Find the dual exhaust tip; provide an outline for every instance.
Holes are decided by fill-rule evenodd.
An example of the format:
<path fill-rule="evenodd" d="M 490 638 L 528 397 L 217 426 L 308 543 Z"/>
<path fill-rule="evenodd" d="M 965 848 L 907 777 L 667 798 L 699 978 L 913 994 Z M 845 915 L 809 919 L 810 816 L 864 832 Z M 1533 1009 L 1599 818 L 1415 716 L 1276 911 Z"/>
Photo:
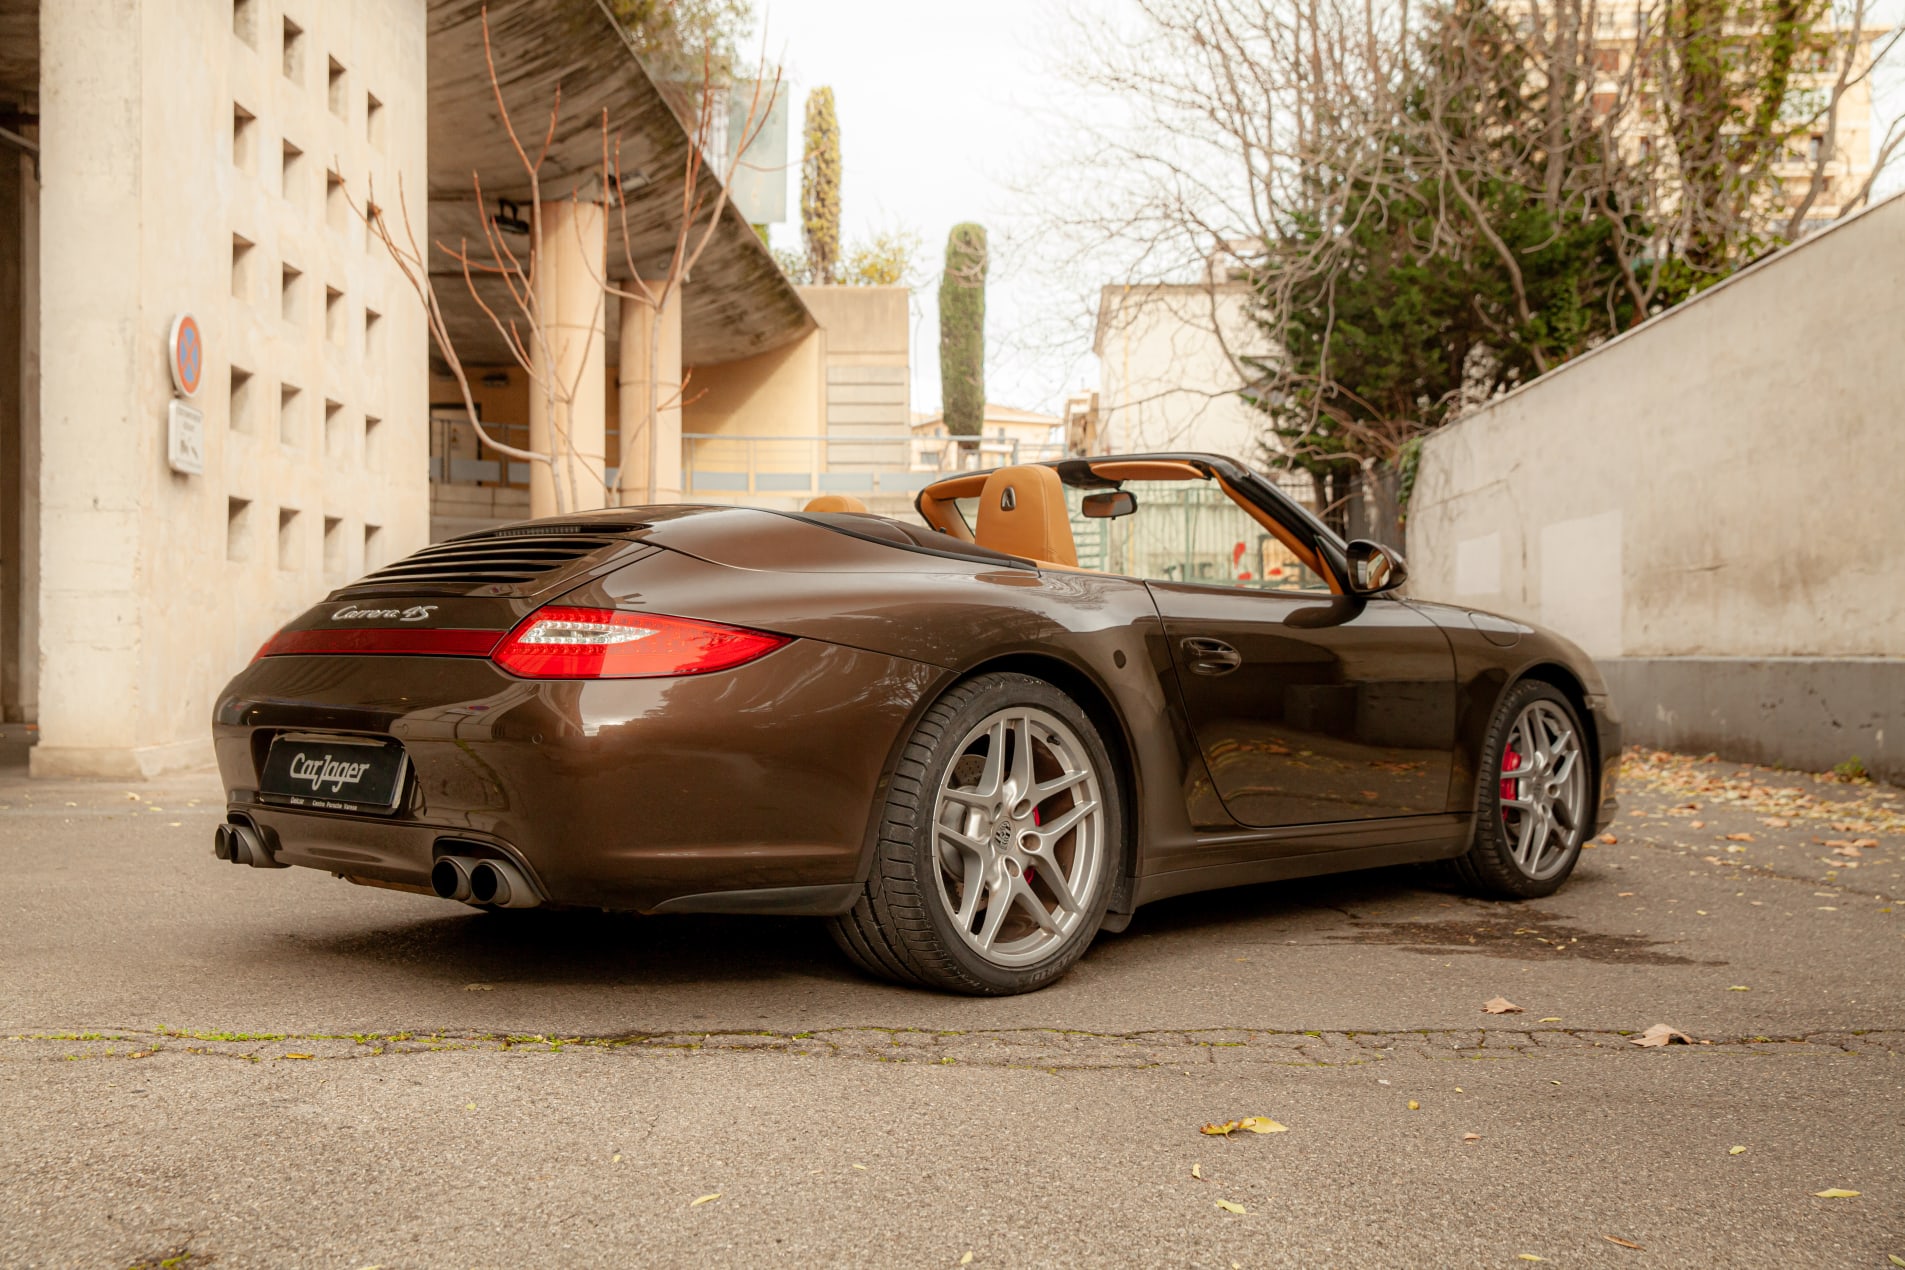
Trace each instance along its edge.
<path fill-rule="evenodd" d="M 258 868 L 278 868 L 289 867 L 276 860 L 261 831 L 249 822 L 235 820 L 216 826 L 214 838 L 214 852 L 217 859 L 231 863 Z"/>
<path fill-rule="evenodd" d="M 445 855 L 435 862 L 430 875 L 433 892 L 442 898 L 500 908 L 532 908 L 541 905 L 541 896 L 520 870 L 508 861 L 489 858 L 476 859 Z"/>
<path fill-rule="evenodd" d="M 437 859 L 429 875 L 433 892 L 442 898 L 499 908 L 532 908 L 540 906 L 542 898 L 536 888 L 515 865 L 503 859 L 444 856 Z M 214 854 L 221 861 L 258 868 L 283 868 L 288 866 L 276 860 L 263 831 L 249 821 L 236 818 L 215 827 Z"/>

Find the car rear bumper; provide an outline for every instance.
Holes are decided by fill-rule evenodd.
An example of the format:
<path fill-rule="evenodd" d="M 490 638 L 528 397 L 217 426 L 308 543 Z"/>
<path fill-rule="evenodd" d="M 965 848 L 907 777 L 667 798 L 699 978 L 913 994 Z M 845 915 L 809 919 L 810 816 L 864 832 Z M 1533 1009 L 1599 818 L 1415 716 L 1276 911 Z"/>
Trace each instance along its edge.
<path fill-rule="evenodd" d="M 873 813 L 897 741 L 942 670 L 815 640 L 800 640 L 736 670 L 679 678 L 527 682 L 477 658 L 386 656 L 290 656 L 262 658 L 232 681 L 215 712 L 215 742 L 231 814 L 257 825 L 277 863 L 324 869 L 363 882 L 428 891 L 432 864 L 442 855 L 492 855 L 513 860 L 549 903 L 649 911 L 834 911 L 863 874 Z M 285 731 L 391 736 L 404 744 L 411 768 L 395 812 L 388 815 L 284 807 L 260 802 L 257 783 L 271 739 Z"/>

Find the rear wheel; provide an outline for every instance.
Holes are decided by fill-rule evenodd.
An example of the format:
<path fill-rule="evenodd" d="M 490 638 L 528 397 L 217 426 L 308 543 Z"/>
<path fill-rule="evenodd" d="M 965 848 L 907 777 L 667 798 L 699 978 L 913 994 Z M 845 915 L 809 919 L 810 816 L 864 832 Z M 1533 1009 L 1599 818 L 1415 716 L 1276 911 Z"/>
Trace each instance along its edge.
<path fill-rule="evenodd" d="M 1591 761 L 1579 716 L 1564 694 L 1547 683 L 1529 680 L 1512 687 L 1499 708 L 1484 744 L 1475 807 L 1476 825 L 1471 850 L 1453 862 L 1456 875 L 1471 891 L 1489 898 L 1536 898 L 1554 893 L 1572 872 L 1592 818 Z"/>
<path fill-rule="evenodd" d="M 862 968 L 891 979 L 976 995 L 1005 995 L 1035 990 L 1057 979 L 1081 956 L 1100 926 L 1123 858 L 1121 794 L 1104 743 L 1083 709 L 1053 685 L 1022 674 L 994 673 L 958 685 L 928 711 L 902 753 L 883 812 L 872 873 L 854 910 L 830 923 L 836 941 Z"/>

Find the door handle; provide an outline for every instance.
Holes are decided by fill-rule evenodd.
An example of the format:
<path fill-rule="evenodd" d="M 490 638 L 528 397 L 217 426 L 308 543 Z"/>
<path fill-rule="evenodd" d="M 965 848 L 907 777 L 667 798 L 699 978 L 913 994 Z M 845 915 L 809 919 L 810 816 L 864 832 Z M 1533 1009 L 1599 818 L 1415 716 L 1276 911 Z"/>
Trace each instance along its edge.
<path fill-rule="evenodd" d="M 1234 647 L 1219 639 L 1198 636 L 1182 639 L 1180 646 L 1191 674 L 1209 677 L 1225 675 L 1239 668 L 1243 660 L 1241 655 Z"/>

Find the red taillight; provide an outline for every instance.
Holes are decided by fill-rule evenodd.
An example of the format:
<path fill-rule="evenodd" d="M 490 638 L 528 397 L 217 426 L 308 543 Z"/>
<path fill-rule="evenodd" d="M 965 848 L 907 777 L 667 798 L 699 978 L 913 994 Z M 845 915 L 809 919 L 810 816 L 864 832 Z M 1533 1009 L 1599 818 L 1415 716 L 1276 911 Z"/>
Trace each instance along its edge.
<path fill-rule="evenodd" d="M 584 608 L 544 607 L 524 618 L 491 656 L 504 670 L 529 679 L 574 679 L 680 676 L 723 670 L 749 662 L 790 642 L 787 637 L 746 629 L 664 615 Z"/>
<path fill-rule="evenodd" d="M 374 654 L 484 657 L 491 653 L 505 633 L 496 630 L 401 628 L 355 628 L 311 629 L 279 632 L 260 649 L 258 657 L 295 654 Z"/>

